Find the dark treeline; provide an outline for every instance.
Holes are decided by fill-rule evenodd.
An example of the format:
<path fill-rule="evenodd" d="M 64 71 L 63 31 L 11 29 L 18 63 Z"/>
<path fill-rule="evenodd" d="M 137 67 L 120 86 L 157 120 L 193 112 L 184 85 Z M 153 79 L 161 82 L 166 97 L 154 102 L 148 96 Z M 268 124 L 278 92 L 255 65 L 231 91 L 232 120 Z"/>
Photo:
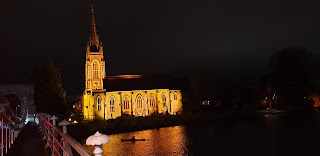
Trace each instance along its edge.
<path fill-rule="evenodd" d="M 183 95 L 184 109 L 185 112 L 214 111 L 220 109 L 253 109 L 271 108 L 288 109 L 294 108 L 301 109 L 306 109 L 313 108 L 314 101 L 308 97 L 312 95 L 318 96 L 319 88 L 317 85 L 319 75 L 316 74 L 316 70 L 318 66 L 317 62 L 311 51 L 301 48 L 286 48 L 274 52 L 269 60 L 268 69 L 258 82 L 249 86 L 237 85 L 223 79 L 212 76 L 212 73 L 195 73 L 184 76 L 181 87 Z"/>
<path fill-rule="evenodd" d="M 35 85 L 34 92 L 34 99 L 37 112 L 41 112 L 58 115 L 66 115 L 66 116 L 70 115 L 69 107 L 67 106 L 66 97 L 66 93 L 62 85 L 61 75 L 58 68 L 54 65 L 52 60 L 50 60 L 50 62 L 46 64 L 39 65 L 35 67 L 32 78 Z"/>
<path fill-rule="evenodd" d="M 317 77 L 315 70 L 317 65 L 311 51 L 301 48 L 287 48 L 274 52 L 269 59 L 268 69 L 258 82 L 249 86 L 237 85 L 221 78 L 218 78 L 215 73 L 204 73 L 206 72 L 190 73 L 182 76 L 154 75 L 143 76 L 142 78 L 132 79 L 106 79 L 104 84 L 107 91 L 123 90 L 164 89 L 182 89 L 184 111 L 188 112 L 215 111 L 219 109 L 256 109 L 272 107 L 273 108 L 288 108 L 292 107 L 303 108 L 311 108 L 314 101 L 308 100 L 308 96 L 316 94 L 318 90 L 315 84 Z"/>
<path fill-rule="evenodd" d="M 299 48 L 287 48 L 276 52 L 273 54 L 270 60 L 269 71 L 264 83 L 266 83 L 269 90 L 270 90 L 276 94 L 279 95 L 278 104 L 284 106 L 293 105 L 297 106 L 301 105 L 305 105 L 305 99 L 313 92 L 317 90 L 313 85 L 315 78 L 315 71 L 316 63 L 313 57 L 312 52 L 305 49 Z"/>
<path fill-rule="evenodd" d="M 236 85 L 224 79 L 217 77 L 215 73 L 191 73 L 184 75 L 175 76 L 171 75 L 143 75 L 139 78 L 119 78 L 112 76 L 108 76 L 104 81 L 104 87 L 108 91 L 142 90 L 155 89 L 181 89 L 183 96 L 183 102 L 184 112 L 201 112 L 205 111 L 209 112 L 221 109 L 252 109 L 269 108 L 272 104 L 272 108 L 288 108 L 292 107 L 301 108 L 312 108 L 313 102 L 308 97 L 312 95 L 318 95 L 319 87 L 317 87 L 317 80 L 318 76 L 315 71 L 317 68 L 316 60 L 311 51 L 301 48 L 287 48 L 274 52 L 269 59 L 268 69 L 258 83 L 248 86 L 244 86 Z M 51 60 L 48 64 L 39 66 L 34 70 L 33 77 L 35 84 L 35 102 L 38 111 L 54 114 L 68 114 L 70 109 L 70 105 L 76 103 L 73 101 L 81 101 L 81 97 L 73 98 L 68 98 L 69 103 L 66 100 L 66 94 L 62 86 L 61 77 L 60 72 Z"/>

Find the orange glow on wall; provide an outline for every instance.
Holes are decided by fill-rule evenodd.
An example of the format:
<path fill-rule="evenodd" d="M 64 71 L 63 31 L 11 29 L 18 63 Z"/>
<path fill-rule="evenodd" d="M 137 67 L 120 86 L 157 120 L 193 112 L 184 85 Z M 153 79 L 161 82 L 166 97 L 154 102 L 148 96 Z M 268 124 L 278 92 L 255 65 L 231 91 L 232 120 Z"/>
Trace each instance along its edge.
<path fill-rule="evenodd" d="M 107 76 L 106 79 L 111 79 L 109 80 L 116 79 L 129 79 L 142 78 L 142 75 L 118 75 L 116 76 Z"/>

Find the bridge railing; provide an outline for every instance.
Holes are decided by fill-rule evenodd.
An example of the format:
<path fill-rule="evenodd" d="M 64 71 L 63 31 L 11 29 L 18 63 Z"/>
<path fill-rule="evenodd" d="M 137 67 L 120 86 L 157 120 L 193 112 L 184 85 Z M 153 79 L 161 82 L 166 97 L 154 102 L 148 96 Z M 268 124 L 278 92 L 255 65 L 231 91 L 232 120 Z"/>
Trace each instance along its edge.
<path fill-rule="evenodd" d="M 60 130 L 56 125 L 56 120 L 58 119 L 57 117 L 42 113 L 39 113 L 37 117 L 39 121 L 39 127 L 44 140 L 46 141 L 46 148 L 50 148 L 51 150 L 51 155 L 58 156 L 62 155 L 65 156 L 72 156 L 73 154 L 71 148 L 72 147 L 79 155 L 84 156 L 92 156 L 93 154 L 86 149 L 82 145 L 67 134 L 67 125 L 71 124 L 70 123 L 70 122 L 64 120 L 59 123 L 59 126 L 63 126 L 63 131 Z M 52 119 L 52 123 L 48 122 Z"/>
<path fill-rule="evenodd" d="M 14 131 L 7 125 L 3 125 L 5 126 L 1 126 L 4 128 L 1 128 L 1 156 L 3 156 L 3 154 L 8 152 L 8 147 L 10 148 L 13 143 L 13 141 L 15 138 L 13 136 Z"/>
<path fill-rule="evenodd" d="M 3 122 L 3 117 L 0 122 L 1 123 L 0 126 L 1 129 L 0 130 L 1 131 L 0 138 L 1 136 L 0 141 L 1 141 L 0 144 L 1 151 L 0 155 L 3 156 L 5 152 L 6 153 L 7 153 L 9 148 L 11 148 L 11 147 L 14 142 L 14 141 L 18 135 L 20 131 L 20 127 L 21 129 L 23 125 L 21 124 L 14 126 L 13 123 L 7 122 Z"/>

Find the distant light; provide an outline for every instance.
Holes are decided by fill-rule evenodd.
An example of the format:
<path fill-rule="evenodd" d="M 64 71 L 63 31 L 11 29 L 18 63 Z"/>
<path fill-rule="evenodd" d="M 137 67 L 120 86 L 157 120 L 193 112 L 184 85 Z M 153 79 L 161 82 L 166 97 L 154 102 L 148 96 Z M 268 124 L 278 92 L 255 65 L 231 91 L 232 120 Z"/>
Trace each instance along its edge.
<path fill-rule="evenodd" d="M 210 105 L 210 101 L 202 101 L 202 105 Z"/>
<path fill-rule="evenodd" d="M 69 118 L 69 121 L 71 121 L 71 118 Z"/>
<path fill-rule="evenodd" d="M 78 123 L 75 119 L 74 123 Z"/>

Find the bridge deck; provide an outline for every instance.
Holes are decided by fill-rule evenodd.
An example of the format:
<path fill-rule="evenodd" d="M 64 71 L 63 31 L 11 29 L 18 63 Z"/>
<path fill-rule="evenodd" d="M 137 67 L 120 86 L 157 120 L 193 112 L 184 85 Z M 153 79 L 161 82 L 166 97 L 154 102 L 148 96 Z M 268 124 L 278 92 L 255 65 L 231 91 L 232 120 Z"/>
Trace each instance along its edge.
<path fill-rule="evenodd" d="M 45 150 L 43 141 L 42 143 L 42 139 L 41 135 L 39 131 L 38 125 L 35 123 L 28 123 L 22 130 L 19 134 L 14 143 L 10 149 L 8 149 L 8 156 L 46 156 L 48 155 L 46 151 Z"/>

